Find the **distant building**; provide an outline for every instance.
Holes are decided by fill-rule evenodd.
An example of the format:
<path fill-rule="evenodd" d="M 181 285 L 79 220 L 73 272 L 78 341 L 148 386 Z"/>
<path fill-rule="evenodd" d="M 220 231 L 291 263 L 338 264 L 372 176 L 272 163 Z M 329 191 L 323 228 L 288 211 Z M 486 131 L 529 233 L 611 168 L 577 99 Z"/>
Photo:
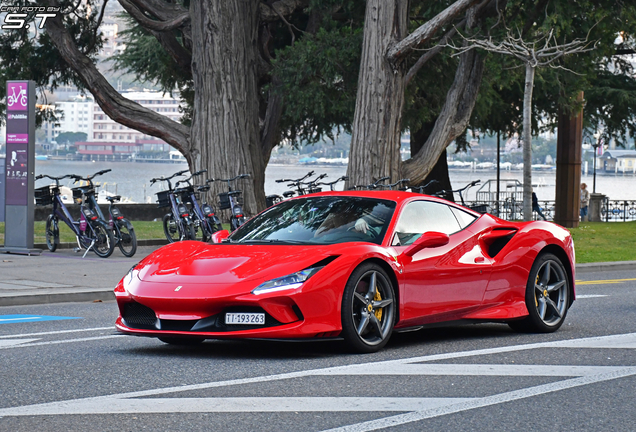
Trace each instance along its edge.
<path fill-rule="evenodd" d="M 601 169 L 606 172 L 636 173 L 636 150 L 606 150 L 599 159 L 602 165 Z"/>
<path fill-rule="evenodd" d="M 57 124 L 52 122 L 44 122 L 41 127 L 45 137 L 44 139 L 45 143 L 56 142 L 59 134 L 63 132 L 81 132 L 86 133 L 89 138 L 92 132 L 92 114 L 94 103 L 90 97 L 76 95 L 68 100 L 55 102 L 55 109 L 59 111 L 61 115 Z M 57 143 L 61 145 L 66 143 Z"/>
<path fill-rule="evenodd" d="M 96 103 L 93 108 L 93 131 L 89 141 L 132 143 L 141 142 L 151 140 L 145 144 L 152 148 L 144 148 L 144 150 L 162 151 L 170 151 L 170 146 L 162 141 L 158 144 L 155 138 L 117 123 L 106 115 Z M 175 121 L 179 121 L 181 115 L 179 112 L 179 100 L 169 95 L 158 92 L 142 91 L 144 92 L 134 92 L 122 93 L 123 96 L 138 103 L 146 108 L 150 109 Z"/>

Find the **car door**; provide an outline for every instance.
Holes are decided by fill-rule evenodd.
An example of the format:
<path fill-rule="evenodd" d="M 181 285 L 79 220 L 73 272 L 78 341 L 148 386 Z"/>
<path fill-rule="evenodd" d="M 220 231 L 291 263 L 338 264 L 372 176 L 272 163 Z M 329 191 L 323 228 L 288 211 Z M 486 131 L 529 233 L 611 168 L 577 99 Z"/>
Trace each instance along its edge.
<path fill-rule="evenodd" d="M 398 255 L 402 265 L 401 292 L 401 325 L 416 325 L 459 318 L 463 315 L 477 308 L 481 304 L 487 286 L 490 273 L 490 259 L 482 252 L 477 235 L 465 228 L 476 219 L 474 215 L 443 203 L 432 201 L 421 200 L 408 203 L 403 209 L 395 226 L 392 243 L 399 255 L 424 232 L 433 231 L 449 234 L 449 243 L 443 246 L 423 249 L 411 257 Z"/>

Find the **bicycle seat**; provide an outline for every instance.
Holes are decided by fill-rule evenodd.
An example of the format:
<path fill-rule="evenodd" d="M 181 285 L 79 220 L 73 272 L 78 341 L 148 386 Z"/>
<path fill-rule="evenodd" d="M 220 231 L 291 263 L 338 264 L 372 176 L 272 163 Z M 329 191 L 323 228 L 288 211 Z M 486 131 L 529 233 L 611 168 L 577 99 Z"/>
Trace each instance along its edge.
<path fill-rule="evenodd" d="M 121 198 L 120 194 L 115 196 L 108 196 L 107 195 L 106 200 L 112 203 L 119 201 Z"/>
<path fill-rule="evenodd" d="M 293 197 L 295 194 L 295 192 L 291 191 L 287 191 L 283 193 L 283 196 L 286 198 Z"/>
<path fill-rule="evenodd" d="M 227 195 L 230 196 L 238 195 L 242 194 L 242 191 L 230 191 L 232 192 L 228 192 Z"/>
<path fill-rule="evenodd" d="M 206 192 L 210 190 L 210 186 L 208 185 L 204 185 L 206 186 L 198 186 L 197 185 L 196 190 L 202 192 Z"/>

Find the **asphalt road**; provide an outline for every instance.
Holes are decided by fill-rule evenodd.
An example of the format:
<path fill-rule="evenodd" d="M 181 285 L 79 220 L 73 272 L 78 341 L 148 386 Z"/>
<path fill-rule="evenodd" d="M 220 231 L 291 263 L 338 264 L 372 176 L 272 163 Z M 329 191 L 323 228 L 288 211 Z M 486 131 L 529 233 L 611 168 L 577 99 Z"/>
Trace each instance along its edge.
<path fill-rule="evenodd" d="M 636 431 L 636 271 L 580 273 L 579 296 L 560 331 L 550 335 L 516 334 L 503 324 L 484 324 L 432 329 L 395 335 L 383 352 L 367 355 L 345 354 L 339 342 L 287 343 L 252 341 L 208 341 L 194 348 L 176 348 L 152 339 L 118 335 L 113 328 L 116 310 L 115 302 L 55 304 L 0 308 L 0 431 L 65 431 L 73 430 L 112 431 L 168 430 L 261 431 L 384 430 L 507 431 Z M 47 316 L 76 318 L 42 321 Z"/>

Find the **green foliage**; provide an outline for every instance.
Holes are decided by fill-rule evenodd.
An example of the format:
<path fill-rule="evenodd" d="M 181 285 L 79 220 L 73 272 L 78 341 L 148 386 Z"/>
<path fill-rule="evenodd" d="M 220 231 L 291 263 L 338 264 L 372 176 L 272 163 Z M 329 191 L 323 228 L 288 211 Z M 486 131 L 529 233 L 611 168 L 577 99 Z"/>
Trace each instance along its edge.
<path fill-rule="evenodd" d="M 74 144 L 79 141 L 82 142 L 87 140 L 87 134 L 83 132 L 61 132 L 56 138 L 56 142 L 59 144 L 64 144 L 68 143 L 70 144 Z"/>
<path fill-rule="evenodd" d="M 127 48 L 120 54 L 114 56 L 115 64 L 115 70 L 132 73 L 139 82 L 152 84 L 159 87 L 163 92 L 171 94 L 174 90 L 178 90 L 183 101 L 179 108 L 183 115 L 181 119 L 182 124 L 190 125 L 192 118 L 192 107 L 194 99 L 193 83 L 190 74 L 186 74 L 163 48 L 154 36 L 147 30 L 143 28 L 131 17 L 124 12 L 121 16 L 127 21 L 127 29 L 119 33 Z M 181 44 L 183 36 L 176 30 L 174 35 Z"/>
<path fill-rule="evenodd" d="M 284 108 L 281 126 L 283 137 L 295 144 L 304 143 L 317 143 L 324 135 L 334 140 L 333 131 L 342 128 L 345 132 L 350 132 L 354 112 L 362 35 L 362 29 L 347 27 L 344 28 L 321 29 L 314 35 L 307 35 L 293 45 L 287 47 L 277 52 L 277 56 L 273 62 L 273 74 L 279 78 L 281 84 L 271 89 L 284 95 Z"/>

